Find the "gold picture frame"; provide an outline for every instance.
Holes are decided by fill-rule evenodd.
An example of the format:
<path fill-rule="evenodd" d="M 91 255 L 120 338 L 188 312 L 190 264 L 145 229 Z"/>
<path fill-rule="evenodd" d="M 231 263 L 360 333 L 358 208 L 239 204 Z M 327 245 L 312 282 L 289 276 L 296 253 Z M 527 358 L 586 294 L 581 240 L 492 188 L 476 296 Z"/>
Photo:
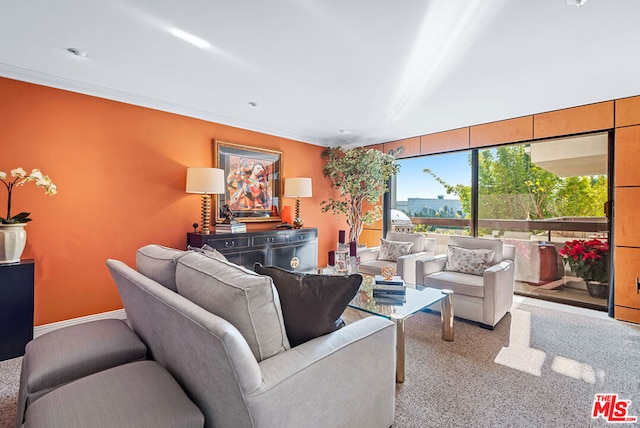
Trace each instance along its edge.
<path fill-rule="evenodd" d="M 282 163 L 282 151 L 254 147 L 213 139 L 214 153 L 213 166 L 224 170 L 226 182 L 225 193 L 216 196 L 216 223 L 225 220 L 224 205 L 228 206 L 235 219 L 241 222 L 262 222 L 281 221 Z"/>

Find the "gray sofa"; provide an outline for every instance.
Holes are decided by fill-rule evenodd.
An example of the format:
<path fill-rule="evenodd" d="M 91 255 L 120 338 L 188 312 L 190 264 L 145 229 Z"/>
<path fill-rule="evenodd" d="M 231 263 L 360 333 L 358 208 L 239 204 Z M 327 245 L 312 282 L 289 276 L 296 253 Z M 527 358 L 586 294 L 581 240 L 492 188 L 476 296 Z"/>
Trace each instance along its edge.
<path fill-rule="evenodd" d="M 166 371 L 203 415 L 205 427 L 388 427 L 393 423 L 395 399 L 395 332 L 393 323 L 381 317 L 368 317 L 292 348 L 288 343 L 280 309 L 278 294 L 270 277 L 259 275 L 230 263 L 190 251 L 185 252 L 157 246 L 146 246 L 137 253 L 137 271 L 117 260 L 108 260 L 107 265 L 119 290 L 130 326 L 146 347 L 150 361 L 129 363 L 72 381 L 40 397 L 26 408 L 25 426 L 46 426 L 29 423 L 60 411 L 47 397 L 74 389 L 76 384 L 97 375 L 109 379 L 109 371 L 126 367 L 135 372 L 134 364 L 153 363 L 161 371 Z M 181 406 L 177 411 L 188 416 L 197 427 L 197 414 L 179 399 Z M 129 396 L 129 401 L 135 402 L 136 397 Z"/>

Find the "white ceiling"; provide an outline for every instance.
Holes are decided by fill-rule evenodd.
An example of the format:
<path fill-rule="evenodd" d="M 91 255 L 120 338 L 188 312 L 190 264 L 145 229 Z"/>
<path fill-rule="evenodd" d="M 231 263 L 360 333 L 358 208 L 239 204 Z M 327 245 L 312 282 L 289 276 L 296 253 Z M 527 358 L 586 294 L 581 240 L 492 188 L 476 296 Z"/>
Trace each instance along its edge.
<path fill-rule="evenodd" d="M 321 145 L 366 145 L 578 105 L 640 94 L 640 0 L 590 0 L 583 7 L 569 6 L 566 0 L 157 0 L 0 0 L 0 75 L 153 108 Z M 177 30 L 199 37 L 208 47 L 197 47 L 172 34 Z M 87 58 L 73 56 L 65 49 L 73 47 L 87 51 Z"/>

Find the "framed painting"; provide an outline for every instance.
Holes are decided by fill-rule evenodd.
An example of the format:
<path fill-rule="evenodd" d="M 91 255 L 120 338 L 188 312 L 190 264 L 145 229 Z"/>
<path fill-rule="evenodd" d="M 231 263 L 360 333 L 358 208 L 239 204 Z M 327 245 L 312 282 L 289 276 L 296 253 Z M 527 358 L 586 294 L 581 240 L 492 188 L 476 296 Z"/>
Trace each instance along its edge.
<path fill-rule="evenodd" d="M 214 140 L 214 153 L 213 166 L 224 170 L 226 180 L 225 193 L 217 196 L 216 213 L 216 222 L 220 222 L 226 218 L 225 213 L 231 212 L 237 221 L 244 222 L 258 222 L 281 221 L 281 182 L 282 152 Z"/>

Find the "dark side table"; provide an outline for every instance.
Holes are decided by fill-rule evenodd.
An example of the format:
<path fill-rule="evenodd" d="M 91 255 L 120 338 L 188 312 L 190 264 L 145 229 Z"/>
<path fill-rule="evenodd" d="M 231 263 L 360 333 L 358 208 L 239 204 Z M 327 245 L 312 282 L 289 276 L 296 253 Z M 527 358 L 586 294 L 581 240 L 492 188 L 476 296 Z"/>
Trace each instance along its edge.
<path fill-rule="evenodd" d="M 27 259 L 15 264 L 0 264 L 0 360 L 10 359 L 24 355 L 26 344 L 33 338 L 34 312 L 34 260 Z"/>

